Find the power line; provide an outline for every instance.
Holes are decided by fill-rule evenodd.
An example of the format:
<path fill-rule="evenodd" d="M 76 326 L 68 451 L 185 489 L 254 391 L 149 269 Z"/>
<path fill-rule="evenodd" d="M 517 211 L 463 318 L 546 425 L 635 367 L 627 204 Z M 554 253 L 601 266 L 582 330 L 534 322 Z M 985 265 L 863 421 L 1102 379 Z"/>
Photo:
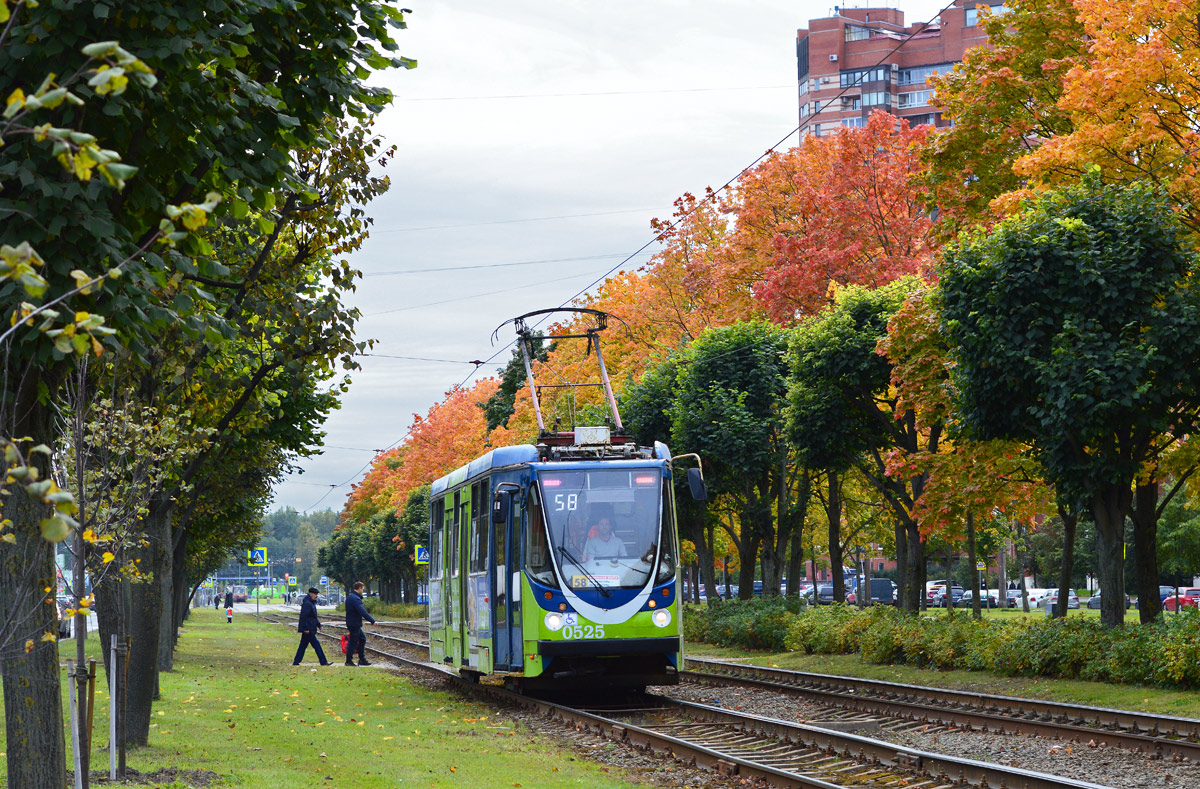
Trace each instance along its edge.
<path fill-rule="evenodd" d="M 374 231 L 375 234 L 384 233 L 411 232 L 441 229 L 474 227 L 504 224 L 521 223 L 601 216 L 635 213 L 658 210 L 658 208 L 641 208 L 637 209 L 631 209 L 574 214 L 502 220 L 468 223 L 388 229 Z"/>
<path fill-rule="evenodd" d="M 625 252 L 608 254 L 522 261 L 503 263 L 465 265 L 434 268 L 410 269 L 382 272 L 365 273 L 363 277 L 401 275 L 423 273 L 431 273 L 466 270 L 497 268 L 554 263 L 598 260 L 624 256 Z"/>
<path fill-rule="evenodd" d="M 424 357 L 406 356 L 384 354 L 372 353 L 359 353 L 358 356 L 383 358 L 418 361 L 447 363 L 458 364 L 469 364 L 478 365 L 482 363 L 478 360 L 466 361 Z"/>
<path fill-rule="evenodd" d="M 653 237 L 631 254 L 611 268 L 602 276 L 560 304 L 560 308 L 570 303 L 598 283 L 603 281 L 613 273 L 651 245 L 661 239 L 665 233 L 675 228 L 703 204 L 701 200 L 671 222 L 668 226 Z M 815 117 L 815 113 L 806 119 L 801 120 L 800 124 L 790 131 L 786 135 L 744 167 L 732 178 L 731 178 L 713 194 L 718 194 L 728 188 L 749 169 L 755 166 L 793 135 L 803 130 Z M 899 50 L 902 46 L 927 28 L 945 12 L 955 5 L 958 0 L 951 0 L 948 4 L 912 32 L 902 39 L 879 60 L 872 68 L 876 68 L 882 65 Z M 514 345 L 517 340 L 513 339 L 475 367 L 452 391 L 460 389 L 473 377 L 482 366 L 491 363 L 495 358 Z M 334 489 L 349 484 L 371 463 L 369 462 L 345 482 L 331 488 L 320 499 L 308 508 L 313 509 L 330 494 Z M 830 105 L 844 94 L 852 87 L 858 86 L 849 85 L 844 87 L 828 101 Z M 385 451 L 389 450 L 402 442 L 412 433 L 410 429 L 395 442 L 388 447 Z M 542 317 L 532 328 L 539 326 L 549 318 L 548 314 Z M 511 98 L 521 98 L 524 96 L 514 96 Z M 400 309 L 414 309 L 410 307 Z M 549 284 L 545 282 L 537 284 Z M 375 313 L 379 315 L 386 313 Z"/>
<path fill-rule="evenodd" d="M 408 306 L 365 315 L 364 318 L 375 317 L 405 311 L 424 308 L 510 292 L 581 277 L 590 275 L 586 273 L 578 273 L 563 277 L 547 280 L 481 293 L 421 304 Z"/>
<path fill-rule="evenodd" d="M 662 231 L 649 240 L 627 258 L 618 263 L 602 276 L 560 304 L 560 308 L 570 303 L 594 286 L 605 279 L 635 256 L 663 237 L 668 232 L 676 227 L 702 205 L 704 201 L 699 201 L 675 219 Z M 755 166 L 791 137 L 801 131 L 814 120 L 819 111 L 805 118 L 793 129 L 722 185 L 714 194 L 719 194 L 727 189 L 751 168 Z M 927 28 L 944 13 L 956 4 L 957 0 L 951 0 L 941 10 L 902 39 L 879 59 L 870 69 L 877 68 L 885 64 L 901 47 Z M 847 85 L 825 102 L 826 106 L 830 106 L 850 89 L 857 85 Z M 515 343 L 515 338 L 483 362 L 489 363 Z M 461 388 L 474 376 L 479 368 L 475 369 L 455 388 Z M 533 328 L 541 325 L 549 316 L 542 317 Z"/>
<path fill-rule="evenodd" d="M 396 100 L 410 102 L 460 101 L 577 97 L 637 95 L 675 94 L 684 93 L 749 91 L 753 90 L 796 89 L 796 84 L 781 85 L 691 88 L 685 89 L 669 89 L 626 91 L 606 91 L 530 94 L 481 95 L 473 96 L 414 97 Z"/>

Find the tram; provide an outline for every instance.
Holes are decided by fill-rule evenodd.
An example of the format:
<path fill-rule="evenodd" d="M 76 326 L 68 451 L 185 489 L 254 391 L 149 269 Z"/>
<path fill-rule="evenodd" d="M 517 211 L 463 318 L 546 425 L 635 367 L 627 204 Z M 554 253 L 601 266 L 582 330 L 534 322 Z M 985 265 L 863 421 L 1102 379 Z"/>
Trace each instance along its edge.
<path fill-rule="evenodd" d="M 470 679 L 497 675 L 515 689 L 630 688 L 677 683 L 683 654 L 681 611 L 678 598 L 678 548 L 673 481 L 677 462 L 663 443 L 641 448 L 624 432 L 599 351 L 598 332 L 605 327 L 605 313 L 583 310 L 601 317 L 586 336 L 595 351 L 615 424 L 546 431 L 529 362 L 531 336 L 523 321 L 546 310 L 515 318 L 540 430 L 536 443 L 497 448 L 432 483 L 430 516 L 429 613 L 430 659 L 453 666 Z M 689 468 L 686 476 L 692 496 L 705 497 L 701 469 Z"/>

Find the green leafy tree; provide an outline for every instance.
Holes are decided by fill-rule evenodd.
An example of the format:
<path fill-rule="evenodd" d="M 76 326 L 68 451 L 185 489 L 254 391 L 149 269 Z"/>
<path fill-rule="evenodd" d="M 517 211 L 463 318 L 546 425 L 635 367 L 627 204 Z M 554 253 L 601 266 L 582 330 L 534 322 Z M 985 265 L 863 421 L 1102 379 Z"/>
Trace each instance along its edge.
<path fill-rule="evenodd" d="M 786 436 L 784 413 L 787 389 L 787 332 L 768 322 L 748 322 L 706 331 L 680 354 L 671 408 L 672 442 L 676 453 L 697 452 L 702 457 L 709 486 L 741 527 L 727 527 L 740 555 L 740 597 L 752 596 L 755 567 L 761 550 L 763 593 L 778 594 L 792 536 L 804 517 L 796 508 L 799 473 Z"/>
<path fill-rule="evenodd" d="M 841 509 L 838 499 L 841 476 L 854 467 L 877 489 L 892 511 L 899 574 L 900 602 L 904 610 L 917 611 L 924 595 L 925 565 L 924 539 L 912 512 L 928 478 L 924 471 L 907 476 L 889 475 L 886 454 L 892 450 L 937 452 L 945 425 L 938 418 L 919 423 L 910 409 L 902 406 L 891 382 L 892 365 L 876 348 L 887 333 L 889 321 L 919 283 L 910 277 L 877 289 L 850 287 L 836 293 L 833 306 L 800 325 L 794 333 L 791 348 L 792 383 L 788 396 L 788 432 L 807 467 L 823 470 L 830 481 L 826 508 L 831 531 L 830 545 L 832 569 L 836 580 L 841 574 L 837 546 Z"/>
<path fill-rule="evenodd" d="M 1193 432 L 1200 380 L 1200 296 L 1195 289 L 1196 259 L 1184 244 L 1171 206 L 1156 189 L 1139 185 L 1105 189 L 1094 174 L 1077 186 L 1045 195 L 1019 215 L 1000 223 L 991 233 L 970 235 L 948 250 L 940 284 L 942 322 L 951 344 L 961 419 L 976 437 L 1026 441 L 1060 495 L 1088 503 L 1096 526 L 1103 621 L 1112 628 L 1123 622 L 1124 567 L 1122 563 L 1125 519 L 1140 510 L 1143 527 L 1157 524 L 1158 492 L 1149 508 L 1135 505 L 1134 488 L 1157 487 L 1157 480 L 1145 478 L 1178 435 Z M 1157 594 L 1156 542 L 1152 530 L 1144 534 L 1148 549 L 1138 552 L 1140 598 L 1149 604 L 1144 616 L 1154 617 Z"/>

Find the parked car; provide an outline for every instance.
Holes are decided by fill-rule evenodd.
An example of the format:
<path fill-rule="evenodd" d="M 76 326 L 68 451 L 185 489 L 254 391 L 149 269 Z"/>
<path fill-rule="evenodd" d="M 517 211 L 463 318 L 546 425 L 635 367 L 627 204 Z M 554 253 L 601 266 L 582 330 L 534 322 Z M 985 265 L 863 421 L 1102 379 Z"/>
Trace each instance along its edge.
<path fill-rule="evenodd" d="M 1041 607 L 1045 597 L 1056 590 L 1040 588 L 1032 588 L 1027 590 L 1029 602 L 1031 608 Z"/>
<path fill-rule="evenodd" d="M 980 591 L 981 608 L 1000 608 L 999 594 L 997 590 L 989 590 L 986 592 Z M 975 594 L 970 590 L 966 590 L 956 602 L 954 603 L 955 607 L 966 608 L 972 608 Z"/>
<path fill-rule="evenodd" d="M 1181 610 L 1186 607 L 1196 608 L 1200 607 L 1200 587 L 1180 587 L 1178 591 L 1178 595 L 1173 594 L 1165 599 L 1162 605 L 1164 611 L 1174 611 Z"/>
<path fill-rule="evenodd" d="M 892 605 L 895 603 L 897 587 L 894 582 L 886 578 L 869 578 L 870 592 L 870 604 L 877 604 Z"/>
<path fill-rule="evenodd" d="M 1160 585 L 1159 588 L 1160 603 L 1164 603 L 1168 596 L 1173 596 L 1175 593 L 1175 587 Z"/>
<path fill-rule="evenodd" d="M 1040 600 L 1040 607 L 1046 606 L 1046 597 L 1048 597 L 1051 606 L 1057 605 L 1059 594 L 1057 589 L 1047 590 L 1047 595 Z M 1079 609 L 1080 605 L 1079 598 L 1075 592 L 1072 590 L 1068 592 L 1067 609 Z"/>
<path fill-rule="evenodd" d="M 928 607 L 951 607 L 957 604 L 964 592 L 963 588 L 959 584 L 954 584 L 948 587 L 944 585 L 938 586 L 930 589 Z M 949 597 L 947 597 L 947 591 L 949 591 Z"/>
<path fill-rule="evenodd" d="M 1014 608 L 1022 606 L 1022 600 L 1023 594 L 1021 589 L 1008 589 L 1006 592 L 1007 607 Z"/>
<path fill-rule="evenodd" d="M 1090 609 L 1097 609 L 1101 608 L 1101 591 L 1097 591 L 1088 599 L 1087 606 Z M 1131 606 L 1131 599 L 1129 595 L 1125 595 L 1125 607 L 1127 611 Z"/>

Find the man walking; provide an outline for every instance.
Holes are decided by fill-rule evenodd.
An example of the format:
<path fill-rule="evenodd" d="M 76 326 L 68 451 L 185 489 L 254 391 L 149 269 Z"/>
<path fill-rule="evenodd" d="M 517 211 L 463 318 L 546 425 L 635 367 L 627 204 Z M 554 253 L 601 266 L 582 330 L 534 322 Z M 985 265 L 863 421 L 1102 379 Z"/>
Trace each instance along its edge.
<path fill-rule="evenodd" d="M 232 623 L 233 606 L 234 602 L 233 594 L 231 588 L 227 587 L 224 600 L 227 616 L 227 622 Z"/>
<path fill-rule="evenodd" d="M 361 581 L 353 584 L 352 590 L 346 597 L 346 626 L 349 632 L 349 638 L 346 655 L 346 666 L 354 666 L 353 655 L 356 650 L 359 658 L 357 666 L 368 666 L 372 664 L 365 658 L 365 636 L 362 629 L 364 619 L 375 625 L 375 620 L 365 608 L 362 596 L 364 585 Z"/>
<path fill-rule="evenodd" d="M 303 659 L 307 646 L 311 644 L 322 666 L 330 665 L 317 638 L 317 634 L 322 626 L 317 615 L 316 602 L 319 592 L 316 588 L 310 587 L 307 596 L 302 600 L 298 626 L 301 638 L 293 663 L 294 667 L 300 665 Z"/>

